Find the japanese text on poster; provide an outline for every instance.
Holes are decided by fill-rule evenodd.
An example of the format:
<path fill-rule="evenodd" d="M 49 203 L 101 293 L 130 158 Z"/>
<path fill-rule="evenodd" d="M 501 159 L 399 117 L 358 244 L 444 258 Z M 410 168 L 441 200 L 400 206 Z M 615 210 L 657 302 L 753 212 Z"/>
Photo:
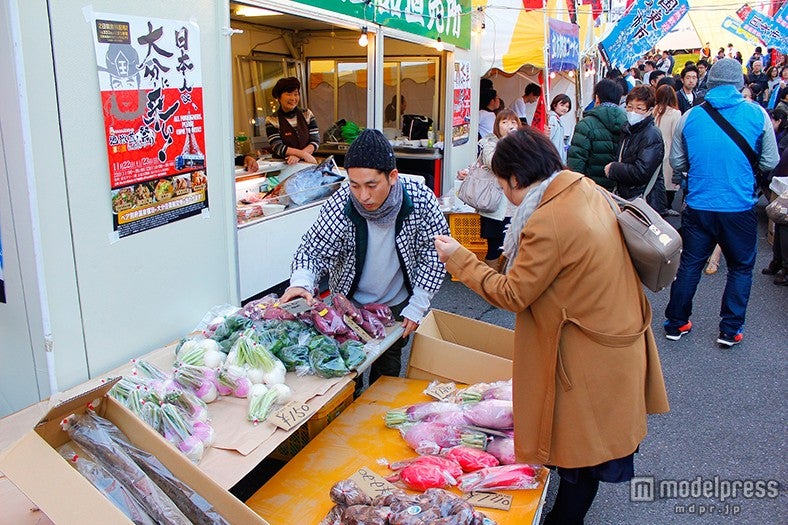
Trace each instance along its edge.
<path fill-rule="evenodd" d="M 96 13 L 93 21 L 94 39 L 109 166 L 113 227 L 120 238 L 195 215 L 208 207 L 204 131 L 199 28 L 191 22 L 142 17 Z"/>
<path fill-rule="evenodd" d="M 452 133 L 451 142 L 453 146 L 464 144 L 469 140 L 469 132 L 471 117 L 471 65 L 469 61 L 457 60 L 454 65 L 453 111 L 452 120 Z"/>

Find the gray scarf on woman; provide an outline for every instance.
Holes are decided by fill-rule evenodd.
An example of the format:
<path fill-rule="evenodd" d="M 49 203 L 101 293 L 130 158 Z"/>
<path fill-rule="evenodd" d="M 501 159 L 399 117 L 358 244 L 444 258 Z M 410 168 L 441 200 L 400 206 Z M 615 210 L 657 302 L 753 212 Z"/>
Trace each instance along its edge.
<path fill-rule="evenodd" d="M 555 179 L 559 172 L 557 171 L 527 192 L 523 200 L 517 208 L 506 231 L 503 244 L 503 256 L 507 258 L 506 273 L 510 270 L 513 264 L 519 249 L 520 236 L 528 220 L 536 209 L 550 183 Z"/>
<path fill-rule="evenodd" d="M 356 198 L 352 191 L 350 194 L 351 200 L 356 210 L 363 218 L 380 226 L 389 226 L 394 223 L 402 205 L 403 197 L 403 184 L 400 179 L 392 187 L 385 201 L 378 209 L 370 211 L 366 209 Z"/>

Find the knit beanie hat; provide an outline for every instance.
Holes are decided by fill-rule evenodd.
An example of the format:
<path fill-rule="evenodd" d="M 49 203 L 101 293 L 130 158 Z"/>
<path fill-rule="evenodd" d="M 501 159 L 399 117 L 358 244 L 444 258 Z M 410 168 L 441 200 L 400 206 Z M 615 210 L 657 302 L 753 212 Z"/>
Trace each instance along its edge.
<path fill-rule="evenodd" d="M 737 90 L 741 90 L 744 85 L 742 66 L 737 60 L 729 58 L 723 58 L 714 63 L 708 73 L 707 88 L 709 90 L 722 85 L 733 85 Z"/>
<path fill-rule="evenodd" d="M 393 150 L 391 145 L 381 131 L 369 128 L 362 131 L 351 144 L 345 156 L 344 165 L 344 169 L 353 168 L 369 168 L 378 170 L 387 174 L 396 168 L 396 162 Z"/>

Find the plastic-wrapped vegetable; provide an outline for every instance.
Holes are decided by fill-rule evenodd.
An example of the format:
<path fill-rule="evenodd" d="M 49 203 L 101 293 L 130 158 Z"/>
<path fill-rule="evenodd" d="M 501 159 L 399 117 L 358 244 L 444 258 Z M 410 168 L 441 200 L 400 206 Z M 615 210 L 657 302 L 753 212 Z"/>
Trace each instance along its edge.
<path fill-rule="evenodd" d="M 489 467 L 498 466 L 499 462 L 496 457 L 489 453 L 474 447 L 458 446 L 449 450 L 444 457 L 454 460 L 461 466 L 463 471 L 470 472 Z"/>
<path fill-rule="evenodd" d="M 311 339 L 308 345 L 310 350 L 309 355 L 310 364 L 314 372 L 324 378 L 339 377 L 346 375 L 349 371 L 344 362 L 340 353 L 337 343 L 329 337 L 321 335 Z"/>
<path fill-rule="evenodd" d="M 385 327 L 378 317 L 372 313 L 366 310 L 361 310 L 363 320 L 361 326 L 369 335 L 376 339 L 381 339 L 386 336 Z"/>
<path fill-rule="evenodd" d="M 462 407 L 454 403 L 440 401 L 430 402 L 419 403 L 403 408 L 389 410 L 385 416 L 385 423 L 388 428 L 396 428 L 406 422 L 413 422 L 427 420 L 439 414 L 452 413 L 458 413 L 462 412 Z"/>
<path fill-rule="evenodd" d="M 293 345 L 281 348 L 276 354 L 286 367 L 287 371 L 291 372 L 300 367 L 309 366 L 309 347 L 299 344 Z"/>
<path fill-rule="evenodd" d="M 191 339 L 182 339 L 176 348 L 176 361 L 186 364 L 197 366 L 204 366 L 208 368 L 214 369 L 219 367 L 225 359 L 226 355 L 216 341 L 212 339 L 197 338 Z"/>
<path fill-rule="evenodd" d="M 512 400 L 512 382 L 510 378 L 509 380 L 490 383 L 479 383 L 472 385 L 458 393 L 460 398 L 463 402 L 475 402 L 488 399 Z"/>
<path fill-rule="evenodd" d="M 320 521 L 319 525 L 342 525 L 342 515 L 347 506 L 337 504 L 333 506 L 324 518 Z"/>
<path fill-rule="evenodd" d="M 360 310 L 342 293 L 337 292 L 333 294 L 332 303 L 334 307 L 340 314 L 349 316 L 354 321 L 358 323 L 362 323 L 362 315 Z"/>
<path fill-rule="evenodd" d="M 322 334 L 330 336 L 341 335 L 349 333 L 350 329 L 345 323 L 340 313 L 322 302 L 317 302 L 313 307 L 310 315 L 316 329 Z"/>
<path fill-rule="evenodd" d="M 459 480 L 459 488 L 464 492 L 492 490 L 505 490 L 528 489 L 536 488 L 538 485 L 536 468 L 527 464 L 513 464 L 487 468 L 462 475 Z"/>
<path fill-rule="evenodd" d="M 388 525 L 388 519 L 390 512 L 388 508 L 384 507 L 374 507 L 366 505 L 353 505 L 346 508 L 342 515 L 341 521 L 342 525 Z"/>
<path fill-rule="evenodd" d="M 456 485 L 458 477 L 463 473 L 461 466 L 455 460 L 437 456 L 420 456 L 407 462 L 404 467 L 400 468 L 396 474 L 387 478 L 390 481 L 402 481 L 407 488 L 422 491 L 432 488 L 439 488 Z M 405 461 L 391 466 L 391 468 L 397 468 Z"/>
<path fill-rule="evenodd" d="M 513 428 L 514 423 L 513 418 L 512 401 L 493 399 L 487 399 L 467 406 L 464 413 L 465 418 L 473 425 L 490 429 L 503 430 Z"/>
<path fill-rule="evenodd" d="M 276 384 L 272 385 L 268 388 L 262 384 L 256 384 L 252 388 L 249 398 L 249 404 L 247 416 L 248 420 L 256 424 L 267 419 L 274 405 L 282 405 L 288 403 L 292 397 L 292 390 L 286 384 Z"/>
<path fill-rule="evenodd" d="M 253 326 L 252 320 L 240 315 L 233 315 L 225 318 L 217 325 L 215 325 L 215 330 L 211 331 L 210 326 L 205 335 L 218 342 L 221 347 L 223 352 L 227 353 L 232 347 L 239 336 L 243 331 Z"/>
<path fill-rule="evenodd" d="M 67 418 L 64 426 L 71 438 L 84 450 L 93 456 L 117 479 L 130 490 L 152 518 L 158 522 L 165 524 L 175 524 L 190 525 L 189 521 L 170 498 L 150 479 L 119 445 L 114 442 L 106 431 L 96 425 L 90 418 L 85 416 L 79 417 L 73 415 Z"/>
<path fill-rule="evenodd" d="M 502 437 L 494 436 L 487 445 L 486 450 L 488 452 L 497 458 L 501 464 L 506 465 L 516 463 L 514 444 L 514 439 L 510 437 Z"/>
<path fill-rule="evenodd" d="M 487 440 L 486 435 L 480 432 L 465 430 L 461 428 L 432 422 L 417 422 L 410 425 L 403 425 L 399 429 L 406 443 L 419 454 L 438 454 L 443 449 L 449 448 L 463 444 L 483 449 Z"/>
<path fill-rule="evenodd" d="M 155 521 L 150 517 L 140 503 L 132 496 L 131 492 L 127 489 L 91 456 L 83 451 L 77 452 L 71 444 L 67 443 L 58 448 L 59 453 L 78 471 L 86 478 L 135 524 L 140 525 L 156 525 Z"/>
<path fill-rule="evenodd" d="M 329 496 L 334 503 L 347 506 L 356 505 L 372 505 L 372 500 L 368 495 L 362 491 L 356 482 L 351 479 L 345 479 L 334 484 L 330 491 Z"/>
<path fill-rule="evenodd" d="M 350 370 L 355 370 L 365 361 L 367 357 L 362 343 L 352 340 L 348 340 L 340 344 L 339 351 L 346 366 Z"/>
<path fill-rule="evenodd" d="M 387 305 L 378 303 L 370 303 L 360 307 L 361 310 L 370 312 L 376 316 L 381 321 L 384 326 L 392 326 L 395 322 L 393 314 L 391 310 Z"/>
<path fill-rule="evenodd" d="M 124 450 L 156 485 L 171 499 L 191 522 L 196 525 L 226 525 L 227 521 L 217 512 L 209 502 L 185 483 L 173 475 L 165 465 L 155 456 L 133 445 L 125 434 L 109 421 L 94 414 L 90 414 L 97 426 L 105 430 L 114 442 L 121 446 Z"/>

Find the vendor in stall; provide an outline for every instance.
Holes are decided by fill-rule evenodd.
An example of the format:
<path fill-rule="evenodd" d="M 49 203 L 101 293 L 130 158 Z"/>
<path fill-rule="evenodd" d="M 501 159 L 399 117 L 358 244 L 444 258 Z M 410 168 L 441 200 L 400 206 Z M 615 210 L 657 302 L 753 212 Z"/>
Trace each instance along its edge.
<path fill-rule="evenodd" d="M 317 163 L 313 155 L 318 148 L 320 141 L 320 134 L 315 117 L 309 109 L 299 109 L 301 82 L 295 77 L 286 77 L 277 81 L 272 90 L 272 94 L 279 104 L 279 108 L 274 115 L 266 117 L 266 135 L 274 157 L 285 159 L 288 165 L 300 162 Z"/>
<path fill-rule="evenodd" d="M 432 298 L 443 282 L 445 271 L 434 246 L 434 236 L 448 234 L 448 226 L 433 192 L 425 184 L 398 176 L 393 148 L 380 130 L 366 129 L 353 142 L 346 153 L 344 165 L 349 182 L 332 195 L 321 208 L 319 217 L 304 236 L 295 254 L 291 269 L 290 285 L 281 298 L 282 303 L 302 296 L 312 305 L 318 282 L 327 273 L 331 292 L 341 292 L 357 304 L 381 303 L 389 305 L 394 315 L 402 324 L 404 335 L 379 357 L 372 365 L 369 380 L 370 385 L 382 375 L 399 376 L 401 367 L 401 351 L 429 308 Z"/>

